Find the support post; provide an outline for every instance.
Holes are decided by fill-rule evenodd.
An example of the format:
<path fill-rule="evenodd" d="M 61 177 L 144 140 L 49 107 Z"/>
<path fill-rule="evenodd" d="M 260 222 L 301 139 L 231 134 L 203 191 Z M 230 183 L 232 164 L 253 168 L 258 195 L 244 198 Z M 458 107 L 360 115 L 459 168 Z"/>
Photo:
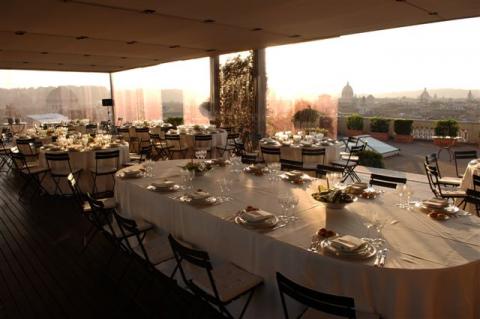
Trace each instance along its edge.
<path fill-rule="evenodd" d="M 219 56 L 218 55 L 210 57 L 210 111 L 212 119 L 216 120 L 220 107 L 220 75 L 219 60 Z"/>
<path fill-rule="evenodd" d="M 111 96 L 110 96 L 112 100 L 112 107 L 111 105 L 112 111 L 112 125 L 115 126 L 116 126 L 115 115 L 115 107 L 114 90 L 113 81 L 112 77 L 112 73 L 110 71 L 109 75 L 110 89 Z"/>
<path fill-rule="evenodd" d="M 253 115 L 255 117 L 253 120 L 256 125 L 256 134 L 262 137 L 266 135 L 266 95 L 267 85 L 266 68 L 265 49 L 255 49 L 253 52 L 254 74 L 255 78 L 255 111 Z"/>

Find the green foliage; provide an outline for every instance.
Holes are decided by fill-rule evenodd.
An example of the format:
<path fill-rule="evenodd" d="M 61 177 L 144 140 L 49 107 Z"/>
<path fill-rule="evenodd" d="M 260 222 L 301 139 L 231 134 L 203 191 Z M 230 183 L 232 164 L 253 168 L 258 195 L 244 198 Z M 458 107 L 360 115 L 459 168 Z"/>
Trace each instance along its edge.
<path fill-rule="evenodd" d="M 317 126 L 317 122 L 321 115 L 322 114 L 318 111 L 308 106 L 307 108 L 300 110 L 299 110 L 294 114 L 292 118 L 292 122 L 300 127 L 313 127 Z"/>
<path fill-rule="evenodd" d="M 383 157 L 381 154 L 371 150 L 365 150 L 359 153 L 358 152 L 359 160 L 359 165 L 361 165 L 369 167 L 380 168 L 384 168 L 385 166 L 383 161 Z"/>
<path fill-rule="evenodd" d="M 172 124 L 175 128 L 176 127 L 183 124 L 184 123 L 184 119 L 181 117 L 170 117 L 172 118 L 167 118 L 164 122 Z"/>
<path fill-rule="evenodd" d="M 394 130 L 396 134 L 403 135 L 411 135 L 412 131 L 413 120 L 399 119 L 398 119 L 394 121 Z"/>
<path fill-rule="evenodd" d="M 233 127 L 243 133 L 241 138 L 246 139 L 251 138 L 256 126 L 255 105 L 254 70 L 253 61 L 253 51 L 251 54 L 244 58 L 239 55 L 234 58 L 227 61 L 220 69 L 220 106 L 217 119 L 217 125 L 224 127 Z"/>
<path fill-rule="evenodd" d="M 370 131 L 372 132 L 387 133 L 389 130 L 389 124 L 390 120 L 388 119 L 377 117 L 375 117 L 370 120 Z"/>
<path fill-rule="evenodd" d="M 358 114 L 353 114 L 347 118 L 347 128 L 351 130 L 363 130 L 363 117 Z"/>
<path fill-rule="evenodd" d="M 436 122 L 435 131 L 435 135 L 438 136 L 447 136 L 456 137 L 458 133 L 459 127 L 458 123 L 456 120 L 452 119 L 447 119 L 449 120 L 440 120 Z"/>

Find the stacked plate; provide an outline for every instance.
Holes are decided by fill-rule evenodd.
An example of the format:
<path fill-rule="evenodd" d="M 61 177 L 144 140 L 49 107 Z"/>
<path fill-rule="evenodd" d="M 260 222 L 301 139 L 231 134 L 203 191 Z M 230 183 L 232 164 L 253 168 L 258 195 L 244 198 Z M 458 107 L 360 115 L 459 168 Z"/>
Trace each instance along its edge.
<path fill-rule="evenodd" d="M 431 218 L 438 220 L 443 220 L 441 221 L 448 220 L 452 216 L 457 214 L 461 210 L 455 206 L 450 206 L 447 200 L 434 198 L 433 199 L 425 200 L 416 204 L 416 206 L 422 211 L 428 214 Z"/>
<path fill-rule="evenodd" d="M 217 202 L 217 198 L 213 196 L 209 193 L 199 189 L 199 190 L 190 193 L 185 196 L 188 198 L 188 202 L 193 205 L 212 205 L 216 203 Z"/>
<path fill-rule="evenodd" d="M 124 169 L 119 175 L 120 177 L 125 178 L 136 178 L 141 177 L 141 176 L 142 171 L 139 169 L 128 168 L 130 169 Z"/>
<path fill-rule="evenodd" d="M 234 221 L 238 224 L 248 228 L 262 230 L 268 230 L 273 228 L 277 225 L 279 221 L 278 217 L 268 212 L 258 209 L 252 210 L 243 210 L 239 212 Z"/>
<path fill-rule="evenodd" d="M 347 235 L 341 236 L 335 236 L 335 237 L 326 239 L 321 242 L 321 247 L 325 253 L 327 253 L 339 257 L 357 259 L 367 259 L 372 257 L 376 255 L 377 250 L 373 245 L 358 238 L 353 236 Z"/>

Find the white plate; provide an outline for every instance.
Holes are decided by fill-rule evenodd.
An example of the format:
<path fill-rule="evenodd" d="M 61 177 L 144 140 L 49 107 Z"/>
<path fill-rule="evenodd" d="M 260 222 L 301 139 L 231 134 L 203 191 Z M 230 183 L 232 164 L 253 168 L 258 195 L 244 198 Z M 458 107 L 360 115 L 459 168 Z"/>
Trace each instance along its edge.
<path fill-rule="evenodd" d="M 325 253 L 339 257 L 357 259 L 368 259 L 376 255 L 377 250 L 371 243 L 365 242 L 362 246 L 355 250 L 350 252 L 348 251 L 339 250 L 333 247 L 329 239 L 325 239 L 321 241 L 320 246 Z"/>
<path fill-rule="evenodd" d="M 237 224 L 253 229 L 269 229 L 273 228 L 278 224 L 279 220 L 277 216 L 273 215 L 269 218 L 262 222 L 250 223 L 245 220 L 239 215 L 240 216 L 236 216 L 234 220 L 236 224 Z"/>
<path fill-rule="evenodd" d="M 128 179 L 132 179 L 139 178 L 143 176 L 141 172 L 140 172 L 136 174 L 135 175 L 131 174 L 126 175 L 125 173 L 119 173 L 117 176 L 121 177 L 119 178 Z"/>
<path fill-rule="evenodd" d="M 158 192 L 174 192 L 179 190 L 180 188 L 180 186 L 175 184 L 175 185 L 168 187 L 156 187 L 152 185 L 147 186 L 146 188 L 151 191 Z"/>
<path fill-rule="evenodd" d="M 191 204 L 191 205 L 202 206 L 206 206 L 213 205 L 219 202 L 219 199 L 213 196 L 210 196 L 204 199 L 191 200 L 193 199 L 187 195 L 184 195 L 179 198 L 180 201 L 187 202 Z"/>

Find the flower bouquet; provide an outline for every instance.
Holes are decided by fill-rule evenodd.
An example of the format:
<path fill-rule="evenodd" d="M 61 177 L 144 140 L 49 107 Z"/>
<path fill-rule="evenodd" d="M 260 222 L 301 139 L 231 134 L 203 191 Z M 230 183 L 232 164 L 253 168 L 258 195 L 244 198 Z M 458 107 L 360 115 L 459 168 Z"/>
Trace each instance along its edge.
<path fill-rule="evenodd" d="M 212 169 L 212 165 L 203 161 L 199 162 L 194 162 L 192 159 L 192 161 L 188 163 L 185 166 L 181 167 L 185 170 L 192 171 L 194 171 L 196 176 L 202 176 L 208 171 Z"/>

